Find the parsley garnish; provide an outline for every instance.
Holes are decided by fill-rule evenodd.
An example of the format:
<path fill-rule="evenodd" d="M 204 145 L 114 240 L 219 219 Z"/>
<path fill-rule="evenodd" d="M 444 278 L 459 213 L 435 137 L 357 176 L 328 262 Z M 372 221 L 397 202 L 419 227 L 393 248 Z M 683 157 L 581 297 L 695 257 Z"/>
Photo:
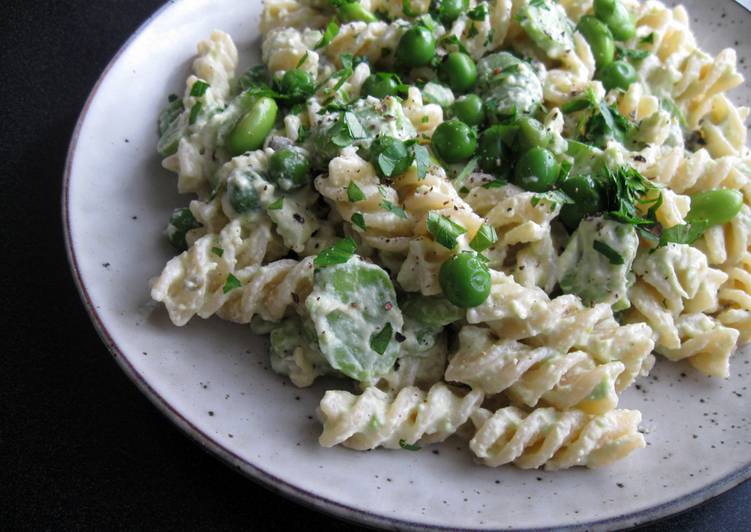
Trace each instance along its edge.
<path fill-rule="evenodd" d="M 496 231 L 492 226 L 486 223 L 483 223 L 470 243 L 470 247 L 479 253 L 493 245 L 498 239 Z"/>
<path fill-rule="evenodd" d="M 451 34 L 446 36 L 441 39 L 441 44 L 446 47 L 453 45 L 457 47 L 460 52 L 470 55 L 466 47 L 462 43 L 458 36 L 454 35 L 455 34 Z"/>
<path fill-rule="evenodd" d="M 354 213 L 351 218 L 352 223 L 363 231 L 366 231 L 367 229 L 365 222 L 364 217 L 361 213 Z"/>
<path fill-rule="evenodd" d="M 638 41 L 642 44 L 653 44 L 656 35 L 655 32 L 653 32 L 649 34 L 642 38 Z"/>
<path fill-rule="evenodd" d="M 264 65 L 258 65 L 247 70 L 238 80 L 239 85 L 242 90 L 246 90 L 253 86 L 268 86 L 269 73 L 267 67 Z"/>
<path fill-rule="evenodd" d="M 347 188 L 347 195 L 350 202 L 354 203 L 365 200 L 366 198 L 363 192 L 360 188 L 354 181 L 350 181 L 350 183 Z"/>
<path fill-rule="evenodd" d="M 400 439 L 399 442 L 400 447 L 405 450 L 412 451 L 417 451 L 421 450 L 421 447 L 415 444 L 408 444 L 405 439 Z"/>
<path fill-rule="evenodd" d="M 670 98 L 662 98 L 660 101 L 661 106 L 664 110 L 668 112 L 677 119 L 679 123 L 684 129 L 688 129 L 688 124 L 685 115 L 678 105 Z"/>
<path fill-rule="evenodd" d="M 403 13 L 409 17 L 415 18 L 416 17 L 420 16 L 421 14 L 412 9 L 411 2 L 411 0 L 403 0 L 402 5 Z"/>
<path fill-rule="evenodd" d="M 663 230 L 659 240 L 658 247 L 662 247 L 671 243 L 682 244 L 692 244 L 699 239 L 710 225 L 706 220 L 699 220 L 679 225 Z"/>
<path fill-rule="evenodd" d="M 448 218 L 433 211 L 430 211 L 427 217 L 427 228 L 429 232 L 433 237 L 435 241 L 450 250 L 455 249 L 457 245 L 457 238 L 461 235 L 467 232 L 465 228 Z"/>
<path fill-rule="evenodd" d="M 607 244 L 596 239 L 593 243 L 593 248 L 608 259 L 609 263 L 613 265 L 623 265 L 624 261 L 623 257 L 615 250 Z"/>
<path fill-rule="evenodd" d="M 227 278 L 227 279 L 223 288 L 223 293 L 226 294 L 235 289 L 242 287 L 242 283 L 232 274 L 230 273 Z"/>
<path fill-rule="evenodd" d="M 430 155 L 428 149 L 424 146 L 417 144 L 415 144 L 413 148 L 414 153 L 414 157 L 416 165 L 417 177 L 419 181 L 425 178 L 430 164 Z"/>
<path fill-rule="evenodd" d="M 209 84 L 202 80 L 198 80 L 192 85 L 191 89 L 190 96 L 195 97 L 202 97 L 210 86 Z"/>
<path fill-rule="evenodd" d="M 407 219 L 408 217 L 405 211 L 401 208 L 389 201 L 384 199 L 381 203 L 380 206 L 387 211 L 397 216 L 402 219 Z"/>
<path fill-rule="evenodd" d="M 283 208 L 283 202 L 284 198 L 280 198 L 275 201 L 267 207 L 267 210 L 279 210 Z"/>
<path fill-rule="evenodd" d="M 620 46 L 616 46 L 616 59 L 628 59 L 633 61 L 638 62 L 643 60 L 651 54 L 650 50 L 638 49 L 633 49 L 627 48 Z"/>
<path fill-rule="evenodd" d="M 391 323 L 387 322 L 382 330 L 372 335 L 370 339 L 370 347 L 380 355 L 384 354 L 393 336 L 393 329 Z"/>
<path fill-rule="evenodd" d="M 622 166 L 613 171 L 608 168 L 604 169 L 607 188 L 608 215 L 612 218 L 623 223 L 634 225 L 644 225 L 648 226 L 656 224 L 655 214 L 656 210 L 662 202 L 662 195 L 657 188 L 632 167 Z M 637 208 L 637 203 L 644 205 L 651 204 L 646 218 L 641 215 Z M 645 199 L 651 191 L 658 191 L 657 195 L 651 199 Z"/>
<path fill-rule="evenodd" d="M 302 67 L 307 61 L 309 57 L 309 51 L 306 51 L 297 64 L 295 68 L 298 69 Z"/>
<path fill-rule="evenodd" d="M 453 184 L 456 189 L 458 189 L 462 187 L 467 177 L 477 169 L 479 162 L 479 157 L 474 157 L 476 158 L 471 159 L 459 173 L 453 181 Z"/>
<path fill-rule="evenodd" d="M 504 186 L 508 185 L 508 182 L 504 179 L 498 178 L 483 185 L 483 188 L 489 190 L 498 188 L 502 188 Z"/>
<path fill-rule="evenodd" d="M 324 47 L 329 45 L 338 34 L 340 30 L 339 26 L 334 20 L 330 20 L 325 29 L 322 37 L 320 41 L 315 45 L 314 50 L 317 50 Z"/>
<path fill-rule="evenodd" d="M 350 237 L 340 240 L 332 246 L 322 251 L 314 260 L 314 265 L 318 268 L 345 263 L 350 260 L 356 251 L 356 242 Z"/>
<path fill-rule="evenodd" d="M 341 148 L 349 146 L 356 140 L 366 138 L 367 134 L 355 114 L 348 111 L 342 113 L 340 117 L 329 132 L 332 144 Z"/>
<path fill-rule="evenodd" d="M 467 12 L 467 16 L 471 19 L 475 21 L 482 21 L 487 17 L 488 13 L 488 7 L 486 3 L 481 3 L 471 10 Z"/>
<path fill-rule="evenodd" d="M 214 255 L 216 255 L 221 258 L 222 257 L 223 257 L 224 250 L 220 247 L 212 247 L 212 249 L 211 250 Z"/>

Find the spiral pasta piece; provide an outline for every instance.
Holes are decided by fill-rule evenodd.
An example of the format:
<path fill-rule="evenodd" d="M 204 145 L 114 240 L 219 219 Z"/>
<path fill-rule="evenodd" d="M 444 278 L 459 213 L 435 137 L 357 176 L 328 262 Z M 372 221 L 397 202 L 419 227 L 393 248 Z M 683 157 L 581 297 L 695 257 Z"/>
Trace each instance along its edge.
<path fill-rule="evenodd" d="M 485 323 L 501 339 L 522 341 L 528 345 L 536 347 L 544 346 L 563 353 L 573 350 L 581 350 L 591 355 L 598 363 L 621 362 L 625 366 L 616 383 L 616 391 L 621 391 L 631 384 L 636 377 L 647 372 L 652 364 L 651 352 L 654 347 L 651 330 L 647 325 L 621 326 L 613 319 L 612 309 L 606 304 L 598 304 L 591 308 L 584 307 L 576 296 L 564 295 L 551 300 L 545 292 L 538 288 L 526 288 L 517 283 L 509 275 L 493 271 L 490 296 L 482 305 L 468 310 L 466 319 L 470 325 Z M 614 336 L 625 340 L 619 348 L 615 349 L 615 343 L 606 341 Z"/>
<path fill-rule="evenodd" d="M 264 0 L 262 13 L 259 26 L 260 32 L 264 35 L 277 28 L 286 27 L 290 27 L 298 29 L 313 28 L 321 28 L 325 26 L 328 19 L 324 14 L 310 6 L 306 5 L 295 0 Z"/>
<path fill-rule="evenodd" d="M 178 326 L 185 325 L 196 313 L 204 318 L 210 317 L 228 300 L 227 295 L 223 293 L 223 288 L 230 274 L 246 279 L 254 272 L 264 259 L 267 247 L 272 238 L 270 221 L 263 216 L 259 221 L 253 222 L 243 219 L 237 219 L 225 226 L 219 234 L 208 234 L 198 239 L 189 250 L 170 260 L 158 278 L 152 281 L 151 295 L 154 300 L 164 303 L 174 324 Z M 217 253 L 217 248 L 223 252 Z"/>
<path fill-rule="evenodd" d="M 588 43 L 580 33 L 576 32 L 573 37 L 574 47 L 564 52 L 558 59 L 561 65 L 547 71 L 543 78 L 543 93 L 546 102 L 551 102 L 554 106 L 559 106 L 577 97 L 589 84 L 593 79 L 596 68 L 594 57 Z"/>
<path fill-rule="evenodd" d="M 309 29 L 300 30 L 293 27 L 281 27 L 270 30 L 265 36 L 262 45 L 262 59 L 272 76 L 295 69 L 302 61 L 301 69 L 307 72 L 317 80 L 319 73 L 320 54 L 313 49 L 322 36 L 320 31 Z"/>
<path fill-rule="evenodd" d="M 745 204 L 738 215 L 725 225 L 710 227 L 704 234 L 700 240 L 695 243 L 696 247 L 705 253 L 711 265 L 722 267 L 726 269 L 731 267 L 742 261 L 751 245 L 751 209 Z"/>
<path fill-rule="evenodd" d="M 607 465 L 625 457 L 635 450 L 646 446 L 644 438 L 637 428 L 641 420 L 640 412 L 633 410 L 615 410 L 599 415 L 590 415 L 577 410 L 559 411 L 552 408 L 539 408 L 529 412 L 513 407 L 505 407 L 494 413 L 481 409 L 471 418 L 478 428 L 470 443 L 471 450 L 486 466 L 495 467 L 510 463 L 523 469 L 534 469 L 543 467 L 547 470 L 558 470 L 578 466 L 593 468 Z"/>
<path fill-rule="evenodd" d="M 374 387 L 369 387 L 359 396 L 343 391 L 327 391 L 319 405 L 319 416 L 324 428 L 318 442 L 326 448 L 340 444 L 356 450 L 367 450 L 379 447 L 398 449 L 403 445 L 440 442 L 452 435 L 467 422 L 472 414 L 481 404 L 483 397 L 482 392 L 472 391 L 463 396 L 459 395 L 443 383 L 435 383 L 427 393 L 415 387 L 404 388 L 394 397 Z"/>
<path fill-rule="evenodd" d="M 589 413 L 604 413 L 616 407 L 618 402 L 615 383 L 626 367 L 620 362 L 600 363 L 583 351 L 564 353 L 544 346 L 535 348 L 513 340 L 498 340 L 489 329 L 466 326 L 459 333 L 460 349 L 451 360 L 445 373 L 446 380 L 466 384 L 489 395 L 505 392 L 510 398 L 533 408 L 541 401 L 562 410 L 576 408 Z"/>
<path fill-rule="evenodd" d="M 341 58 L 343 54 L 350 54 L 354 56 L 366 56 L 372 65 L 381 62 L 392 63 L 401 37 L 410 26 L 405 21 L 398 21 L 391 23 L 379 21 L 369 23 L 357 21 L 341 25 L 338 34 L 323 51 L 330 61 L 341 66 Z"/>
<path fill-rule="evenodd" d="M 738 330 L 740 334 L 740 343 L 748 343 L 751 339 L 751 253 L 746 252 L 738 263 L 727 271 L 728 278 L 725 284 L 719 289 L 719 300 L 724 310 L 718 314 L 717 318 L 724 325 Z"/>
<path fill-rule="evenodd" d="M 418 139 L 424 139 L 431 138 L 436 128 L 443 122 L 444 118 L 443 109 L 438 105 L 433 103 L 429 104 L 424 103 L 421 91 L 416 87 L 409 87 L 407 96 L 402 105 L 405 113 L 417 131 L 418 135 Z"/>

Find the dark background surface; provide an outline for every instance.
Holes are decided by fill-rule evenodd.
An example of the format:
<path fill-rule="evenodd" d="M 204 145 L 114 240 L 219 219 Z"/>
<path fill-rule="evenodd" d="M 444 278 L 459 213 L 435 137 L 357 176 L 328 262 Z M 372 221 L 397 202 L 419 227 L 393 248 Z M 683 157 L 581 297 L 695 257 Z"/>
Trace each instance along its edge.
<path fill-rule="evenodd" d="M 0 527 L 7 529 L 258 529 L 325 526 L 330 531 L 353 530 L 352 526 L 308 510 L 267 491 L 222 465 L 175 429 L 137 390 L 114 363 L 93 329 L 76 293 L 65 257 L 59 207 L 62 175 L 68 142 L 84 100 L 99 75 L 121 44 L 161 4 L 160 0 L 5 0 L 0 18 L 0 57 L 3 117 L 0 128 L 0 161 L 2 200 L 0 232 L 4 253 L 0 278 L 1 324 L 0 382 Z M 751 482 L 691 511 L 653 526 L 649 530 L 748 530 L 751 519 Z"/>

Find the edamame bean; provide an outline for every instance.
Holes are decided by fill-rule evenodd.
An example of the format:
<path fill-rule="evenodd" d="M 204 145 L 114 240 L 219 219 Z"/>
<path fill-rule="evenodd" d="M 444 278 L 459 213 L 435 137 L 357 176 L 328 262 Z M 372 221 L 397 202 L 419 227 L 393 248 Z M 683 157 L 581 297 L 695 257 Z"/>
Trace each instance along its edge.
<path fill-rule="evenodd" d="M 456 21 L 463 12 L 467 10 L 469 4 L 468 0 L 437 0 L 434 4 L 434 11 L 437 15 L 439 19 L 444 25 L 448 25 Z"/>
<path fill-rule="evenodd" d="M 484 105 L 481 98 L 475 94 L 469 94 L 458 99 L 451 105 L 451 112 L 454 117 L 471 126 L 480 126 L 485 120 L 485 112 Z"/>
<path fill-rule="evenodd" d="M 476 132 L 466 124 L 456 119 L 451 119 L 438 126 L 433 135 L 432 140 L 433 149 L 440 158 L 449 163 L 457 163 L 465 161 L 471 157 L 476 152 L 478 140 Z"/>
<path fill-rule="evenodd" d="M 584 16 L 581 19 L 577 28 L 585 38 L 589 44 L 598 68 L 602 68 L 614 61 L 615 47 L 613 35 L 607 25 L 600 20 L 592 16 Z"/>
<path fill-rule="evenodd" d="M 295 69 L 286 72 L 282 78 L 280 85 L 281 91 L 283 94 L 289 97 L 292 103 L 298 103 L 304 101 L 315 93 L 315 81 L 309 73 L 303 70 Z"/>
<path fill-rule="evenodd" d="M 529 150 L 521 156 L 517 162 L 515 170 L 515 183 L 519 186 L 527 190 L 534 192 L 544 192 L 552 188 L 557 181 L 560 170 L 560 166 L 554 155 L 548 150 L 540 147 L 536 147 Z"/>
<path fill-rule="evenodd" d="M 689 223 L 705 220 L 711 225 L 721 225 L 729 222 L 739 213 L 743 205 L 743 196 L 739 191 L 730 189 L 720 189 L 702 192 L 691 196 L 691 208 L 686 219 Z"/>
<path fill-rule="evenodd" d="M 626 61 L 620 60 L 613 62 L 606 66 L 599 72 L 598 76 L 607 90 L 611 90 L 617 88 L 627 90 L 630 85 L 636 81 L 637 77 L 636 71 L 632 65 Z"/>
<path fill-rule="evenodd" d="M 337 12 L 339 19 L 343 22 L 361 21 L 363 22 L 370 23 L 378 21 L 378 18 L 372 13 L 366 9 L 358 2 L 349 2 L 343 4 L 338 8 Z"/>
<path fill-rule="evenodd" d="M 395 96 L 398 92 L 399 83 L 398 82 L 395 75 L 387 73 L 380 72 L 371 75 L 367 78 L 362 87 L 362 92 L 364 96 L 372 96 L 379 99 L 382 99 L 388 96 Z"/>
<path fill-rule="evenodd" d="M 460 52 L 451 52 L 446 57 L 440 67 L 439 72 L 440 78 L 447 82 L 451 89 L 460 93 L 468 91 L 476 84 L 478 75 L 477 67 L 473 59 L 467 54 Z"/>
<path fill-rule="evenodd" d="M 618 0 L 595 0 L 594 5 L 594 10 L 595 16 L 606 24 L 611 31 L 615 40 L 624 41 L 633 38 L 636 32 L 635 22 L 625 5 Z"/>
<path fill-rule="evenodd" d="M 434 56 L 436 51 L 436 39 L 430 30 L 423 26 L 415 26 L 410 29 L 401 37 L 396 54 L 396 59 L 399 64 L 406 67 L 419 67 L 428 65 Z"/>
<path fill-rule="evenodd" d="M 490 294 L 491 278 L 487 265 L 473 252 L 461 252 L 444 262 L 439 273 L 439 282 L 444 294 L 449 301 L 460 308 L 470 308 L 478 306 L 484 302 Z"/>
<path fill-rule="evenodd" d="M 274 99 L 267 97 L 260 97 L 254 104 L 249 112 L 240 119 L 230 134 L 227 142 L 227 146 L 232 156 L 236 156 L 246 152 L 258 149 L 262 146 L 266 138 L 274 126 L 277 117 L 278 107 Z"/>
<path fill-rule="evenodd" d="M 287 191 L 307 185 L 310 181 L 311 175 L 311 166 L 308 158 L 298 151 L 291 149 L 284 149 L 274 153 L 269 160 L 269 178 L 278 185 L 283 190 Z"/>

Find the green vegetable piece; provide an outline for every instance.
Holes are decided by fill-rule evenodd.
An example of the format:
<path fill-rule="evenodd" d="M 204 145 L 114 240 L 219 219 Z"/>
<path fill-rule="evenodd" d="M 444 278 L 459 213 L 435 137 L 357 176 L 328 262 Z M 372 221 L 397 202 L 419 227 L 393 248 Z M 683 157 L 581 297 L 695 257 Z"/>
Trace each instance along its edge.
<path fill-rule="evenodd" d="M 303 70 L 295 69 L 286 72 L 282 78 L 280 85 L 281 93 L 289 98 L 290 103 L 299 103 L 305 101 L 315 93 L 316 87 L 315 81 L 309 73 Z"/>
<path fill-rule="evenodd" d="M 266 182 L 259 174 L 252 170 L 248 170 L 247 172 L 234 175 L 227 181 L 227 191 L 230 204 L 235 211 L 239 214 L 248 214 L 258 212 L 261 208 L 261 203 L 258 191 L 256 187 L 259 181 Z"/>
<path fill-rule="evenodd" d="M 569 197 L 573 199 L 574 204 L 567 204 L 562 207 L 560 215 L 561 220 L 570 232 L 575 230 L 581 220 L 590 215 L 603 211 L 605 206 L 600 188 L 593 178 L 589 175 L 577 175 L 568 178 L 561 183 L 560 187 Z"/>
<path fill-rule="evenodd" d="M 547 149 L 537 147 L 531 149 L 523 154 L 518 161 L 515 168 L 515 183 L 519 186 L 527 190 L 535 192 L 545 192 L 551 189 L 556 184 L 560 171 L 560 165 L 553 154 Z"/>
<path fill-rule="evenodd" d="M 634 37 L 636 33 L 636 26 L 633 18 L 624 4 L 617 0 L 595 0 L 594 5 L 594 12 L 596 17 L 606 24 L 611 31 L 614 38 L 619 41 L 625 41 Z"/>
<path fill-rule="evenodd" d="M 270 97 L 259 97 L 249 112 L 240 119 L 230 134 L 227 143 L 230 153 L 235 156 L 261 148 L 266 138 L 271 131 L 276 121 L 278 109 L 276 102 Z"/>
<path fill-rule="evenodd" d="M 189 208 L 180 208 L 173 211 L 168 224 L 166 232 L 169 242 L 178 250 L 183 251 L 187 249 L 186 236 L 187 232 L 200 226 Z"/>
<path fill-rule="evenodd" d="M 465 161 L 472 157 L 477 149 L 478 140 L 476 132 L 466 124 L 456 119 L 451 119 L 439 125 L 434 132 L 432 139 L 432 146 L 437 155 L 445 161 L 449 163 L 457 163 Z"/>
<path fill-rule="evenodd" d="M 351 218 L 351 222 L 357 227 L 363 231 L 367 231 L 366 221 L 365 223 L 364 216 L 360 213 L 354 213 Z"/>
<path fill-rule="evenodd" d="M 170 99 L 168 106 L 163 110 L 159 117 L 158 123 L 158 127 L 160 138 L 157 145 L 157 150 L 160 155 L 164 157 L 174 154 L 177 150 L 180 140 L 185 133 L 186 125 L 181 119 L 184 108 L 182 100 L 176 96 Z"/>
<path fill-rule="evenodd" d="M 719 189 L 697 193 L 691 197 L 691 208 L 686 218 L 686 222 L 691 222 L 706 221 L 709 226 L 721 225 L 729 222 L 737 216 L 743 205 L 743 196 L 740 191 L 729 189 Z"/>
<path fill-rule="evenodd" d="M 486 56 L 477 63 L 478 77 L 476 92 L 484 100 L 487 118 L 494 123 L 503 122 L 520 114 L 532 114 L 542 103 L 543 95 L 542 84 L 531 66 L 508 52 L 498 52 Z"/>
<path fill-rule="evenodd" d="M 445 25 L 450 25 L 460 17 L 469 7 L 469 0 L 437 0 L 434 4 L 434 11 L 436 14 L 438 19 Z"/>
<path fill-rule="evenodd" d="M 371 145 L 370 154 L 370 159 L 380 176 L 389 178 L 398 176 L 404 174 L 413 163 L 413 153 L 404 141 L 388 136 L 383 136 L 375 139 Z"/>
<path fill-rule="evenodd" d="M 354 181 L 350 181 L 350 182 L 347 188 L 347 193 L 349 201 L 354 203 L 365 200 L 366 198 L 362 190 Z"/>
<path fill-rule="evenodd" d="M 615 51 L 615 44 L 613 36 L 608 26 L 597 18 L 588 15 L 581 18 L 577 28 L 585 38 L 589 44 L 598 68 L 603 68 L 614 61 Z"/>
<path fill-rule="evenodd" d="M 317 50 L 324 47 L 328 46 L 334 39 L 338 35 L 340 30 L 340 26 L 333 20 L 328 22 L 328 23 L 319 42 L 315 45 L 314 49 Z"/>
<path fill-rule="evenodd" d="M 534 0 L 520 9 L 517 17 L 521 26 L 533 41 L 552 58 L 559 58 L 565 51 L 573 49 L 572 26 L 563 9 L 558 8 L 551 0 Z"/>
<path fill-rule="evenodd" d="M 325 268 L 316 273 L 313 291 L 305 302 L 315 327 L 321 352 L 332 367 L 340 371 L 345 375 L 361 382 L 370 383 L 392 369 L 399 352 L 399 344 L 394 337 L 403 327 L 403 317 L 396 303 L 396 294 L 388 274 L 382 269 L 357 257 L 351 257 L 348 261 Z"/>
<path fill-rule="evenodd" d="M 510 165 L 508 161 L 508 153 L 510 148 L 514 143 L 518 133 L 518 127 L 514 126 L 496 125 L 487 129 L 480 135 L 478 148 L 479 162 L 481 169 L 486 172 L 498 176 L 505 176 L 508 172 Z"/>
<path fill-rule="evenodd" d="M 311 181 L 311 166 L 307 157 L 297 149 L 288 148 L 276 152 L 269 158 L 269 177 L 271 181 L 275 183 L 284 191 L 288 191 L 305 186 Z"/>
<path fill-rule="evenodd" d="M 456 100 L 451 107 L 451 112 L 452 116 L 465 123 L 470 126 L 481 126 L 485 121 L 485 109 L 481 98 L 475 94 L 468 94 Z"/>
<path fill-rule="evenodd" d="M 268 68 L 264 65 L 257 65 L 250 68 L 238 79 L 238 85 L 242 91 L 244 91 L 252 87 L 263 86 L 268 86 L 270 78 Z"/>
<path fill-rule="evenodd" d="M 476 84 L 478 76 L 477 67 L 473 59 L 467 54 L 460 52 L 451 52 L 445 58 L 439 69 L 439 75 L 443 81 L 447 82 L 451 89 L 456 92 L 462 93 L 468 91 Z"/>
<path fill-rule="evenodd" d="M 634 280 L 631 270 L 639 244 L 639 239 L 633 226 L 602 218 L 590 218 L 582 221 L 570 240 L 559 261 L 561 275 L 559 284 L 564 293 L 578 295 L 587 307 L 599 303 L 606 303 L 612 306 L 614 311 L 624 310 L 630 307 L 628 291 Z"/>
<path fill-rule="evenodd" d="M 436 52 L 436 40 L 432 32 L 427 28 L 423 26 L 414 26 L 404 33 L 400 40 L 396 54 L 397 63 L 405 67 L 409 67 L 414 68 L 429 65 Z"/>
<path fill-rule="evenodd" d="M 190 95 L 193 97 L 203 97 L 210 86 L 209 84 L 202 80 L 198 80 L 192 85 Z"/>
<path fill-rule="evenodd" d="M 465 310 L 456 306 L 445 298 L 440 296 L 434 296 L 412 295 L 400 305 L 405 318 L 411 319 L 427 326 L 437 328 L 442 328 L 465 317 Z"/>
<path fill-rule="evenodd" d="M 447 260 L 441 267 L 439 274 L 439 282 L 444 294 L 449 301 L 460 308 L 472 308 L 480 305 L 486 300 L 490 293 L 491 283 L 491 277 L 486 263 L 475 252 L 462 252 Z"/>
<path fill-rule="evenodd" d="M 482 252 L 492 246 L 498 239 L 496 231 L 492 226 L 486 223 L 483 223 L 473 239 L 470 243 L 471 248 L 478 252 Z"/>
<path fill-rule="evenodd" d="M 234 290 L 243 287 L 242 282 L 238 279 L 232 274 L 230 273 L 227 278 L 224 286 L 223 287 L 223 293 L 226 294 Z"/>
<path fill-rule="evenodd" d="M 340 5 L 337 11 L 337 15 L 342 22 L 347 22 L 360 21 L 368 23 L 377 22 L 378 18 L 372 13 L 366 9 L 358 2 L 347 2 Z"/>
<path fill-rule="evenodd" d="M 637 73 L 633 66 L 627 61 L 619 60 L 611 63 L 603 68 L 597 75 L 607 90 L 611 90 L 617 88 L 627 90 L 629 86 L 637 80 Z"/>
<path fill-rule="evenodd" d="M 260 327 L 251 322 L 251 327 L 259 331 L 255 334 L 270 334 L 270 359 L 271 367 L 276 373 L 290 377 L 296 386 L 309 386 L 316 377 L 334 372 L 323 356 L 318 346 L 315 330 L 311 323 L 296 316 L 286 319 L 280 323 L 265 324 Z M 302 370 L 298 362 L 300 357 L 308 364 L 310 369 Z"/>
<path fill-rule="evenodd" d="M 553 143 L 553 134 L 546 130 L 542 123 L 532 117 L 524 116 L 519 119 L 517 123 L 519 130 L 519 134 L 517 138 L 517 148 L 519 152 L 524 152 L 536 147 L 547 148 Z"/>
<path fill-rule="evenodd" d="M 372 96 L 379 99 L 382 99 L 388 96 L 394 96 L 398 94 L 400 83 L 395 74 L 379 72 L 378 73 L 372 74 L 367 78 L 362 87 L 362 92 L 364 96 Z"/>
<path fill-rule="evenodd" d="M 467 232 L 465 228 L 448 218 L 433 211 L 428 213 L 427 222 L 427 227 L 428 231 L 433 237 L 435 241 L 452 251 L 457 245 L 457 238 L 461 235 Z"/>

